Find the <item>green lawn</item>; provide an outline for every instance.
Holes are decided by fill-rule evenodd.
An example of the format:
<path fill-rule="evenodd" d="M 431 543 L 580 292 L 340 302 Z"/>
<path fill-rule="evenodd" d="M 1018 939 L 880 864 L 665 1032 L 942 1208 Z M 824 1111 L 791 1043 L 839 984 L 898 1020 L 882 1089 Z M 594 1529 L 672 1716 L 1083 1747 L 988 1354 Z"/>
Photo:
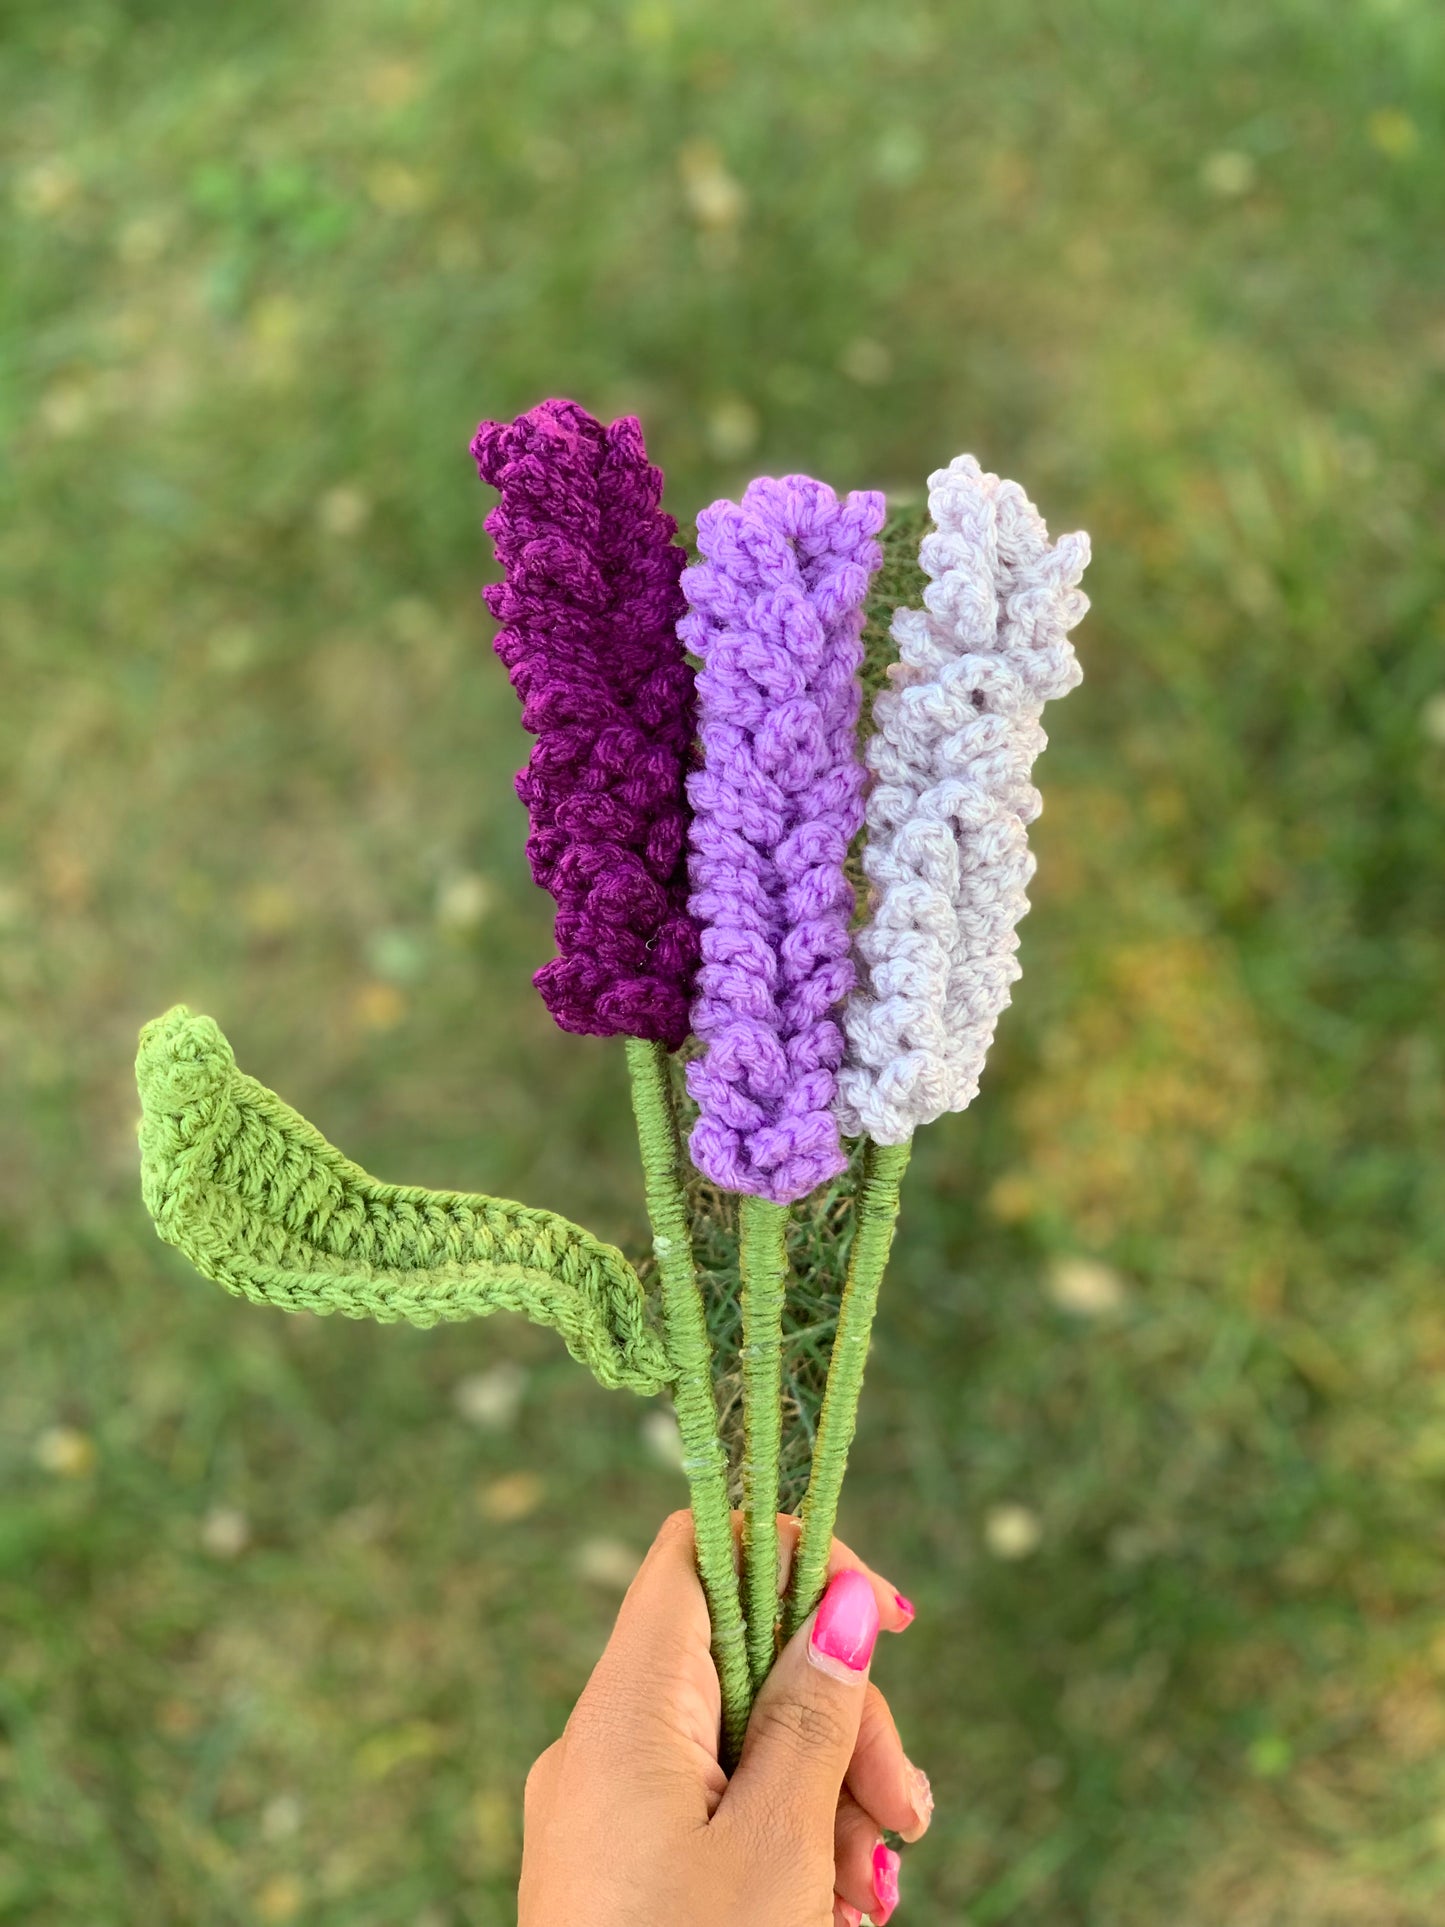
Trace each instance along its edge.
<path fill-rule="evenodd" d="M 509 779 L 526 748 L 480 602 L 486 500 L 464 451 L 473 424 L 556 392 L 642 418 L 681 517 L 763 469 L 910 492 L 961 447 L 1025 482 L 1052 524 L 1094 534 L 1083 690 L 1053 713 L 1023 978 L 974 1109 L 929 1131 L 914 1159 L 843 1516 L 846 1533 L 921 1605 L 878 1669 L 940 1802 L 933 1837 L 906 1856 L 900 1922 L 996 1927 L 1431 1927 L 1445 1912 L 1445 1036 L 1445 407 L 1445 16 L 1434 0 L 601 1 L 11 2 L 0 17 L 0 649 L 0 1453 L 0 1920 L 46 1927 L 490 1927 L 511 1917 L 524 1767 L 557 1730 L 603 1639 L 626 1569 L 681 1491 L 637 1400 L 596 1390 L 551 1335 L 497 1322 L 425 1333 L 270 1316 L 226 1299 L 155 1241 L 137 1196 L 131 1066 L 139 1023 L 180 998 L 217 1016 L 249 1068 L 380 1176 L 523 1196 L 640 1250 L 644 1232 L 619 1049 L 557 1034 L 527 982 L 550 941 Z"/>

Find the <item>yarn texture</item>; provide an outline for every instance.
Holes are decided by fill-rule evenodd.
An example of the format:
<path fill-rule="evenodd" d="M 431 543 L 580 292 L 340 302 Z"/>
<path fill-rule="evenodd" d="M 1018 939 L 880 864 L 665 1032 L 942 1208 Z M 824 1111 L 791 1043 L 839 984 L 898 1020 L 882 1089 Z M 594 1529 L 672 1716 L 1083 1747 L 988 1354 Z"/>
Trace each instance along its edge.
<path fill-rule="evenodd" d="M 859 1404 L 880 1289 L 898 1222 L 901 1184 L 911 1155 L 911 1139 L 898 1146 L 867 1145 L 857 1198 L 847 1274 L 838 1310 L 822 1407 L 819 1416 L 783 1622 L 785 1635 L 790 1637 L 821 1600 L 847 1463 L 856 1428 Z"/>
<path fill-rule="evenodd" d="M 674 1378 L 638 1277 L 621 1253 L 559 1216 L 499 1199 L 379 1183 L 343 1156 L 281 1099 L 237 1068 L 229 1044 L 213 1021 L 179 1006 L 144 1027 L 137 1062 L 143 1197 L 161 1238 L 181 1250 L 200 1272 L 234 1294 L 283 1309 L 427 1325 L 510 1309 L 558 1330 L 571 1353 L 605 1385 L 654 1394 Z"/>
<path fill-rule="evenodd" d="M 1043 519 L 1019 486 L 989 474 L 967 453 L 928 478 L 933 527 L 920 545 L 924 609 L 899 608 L 890 629 L 901 656 L 873 705 L 875 732 L 865 751 L 871 776 L 863 870 L 870 888 L 871 916 L 856 938 L 859 982 L 844 1011 L 847 1055 L 838 1080 L 837 1118 L 843 1132 L 885 1145 L 903 1145 L 917 1127 L 972 1102 L 997 1022 L 1019 973 L 1017 924 L 1029 907 L 1025 889 L 1036 868 L 1025 833 L 1043 805 L 1029 772 L 1047 740 L 1040 719 L 1044 703 L 1075 688 L 1083 675 L 1067 636 L 1089 607 L 1078 585 L 1090 556 L 1087 535 L 1070 533 L 1051 546 Z"/>
<path fill-rule="evenodd" d="M 730 1774 L 743 1753 L 751 1710 L 780 1649 L 822 1597 L 874 1323 L 916 1127 L 970 1103 L 1012 983 L 1033 861 L 1026 834 L 1042 803 L 1031 781 L 1044 708 L 1082 678 L 1068 634 L 1086 612 L 1087 535 L 1050 536 L 1024 492 L 963 455 L 929 477 L 929 527 L 914 496 L 888 522 L 881 492 L 838 494 L 806 475 L 759 479 L 701 513 L 691 568 L 635 418 L 603 424 L 572 400 L 548 399 L 510 422 L 482 421 L 470 445 L 481 478 L 501 494 L 486 520 L 505 579 L 483 591 L 533 748 L 515 787 L 528 812 L 531 874 L 554 897 L 556 954 L 532 979 L 562 1030 L 624 1040 L 656 1272 L 648 1287 L 622 1253 L 561 1216 L 497 1198 L 379 1183 L 272 1092 L 242 1072 L 216 1023 L 179 1005 L 140 1032 L 141 1189 L 158 1234 L 228 1292 L 283 1309 L 431 1325 L 509 1309 L 553 1329 L 604 1386 L 673 1398 L 720 1692 L 720 1764 Z M 829 1362 L 789 1582 L 780 1593 L 779 1522 L 785 1321 L 814 1361 L 825 1341 Z M 717 1190 L 695 1189 L 683 1155 L 680 1082 L 699 1107 L 688 1147 L 698 1173 L 736 1200 L 736 1304 Z M 718 1385 L 742 1408 L 740 1550 Z M 858 1175 L 797 1214 L 790 1207 L 847 1170 L 852 1137 Z M 846 1249 L 836 1320 L 823 1317 Z M 700 1050 L 685 1067 L 675 1053 L 692 1033 Z M 730 1348 L 718 1377 L 711 1333 Z M 874 730 L 859 727 L 866 688 Z"/>
<path fill-rule="evenodd" d="M 511 423 L 483 421 L 470 445 L 480 473 L 503 497 L 485 520 L 506 580 L 483 591 L 491 613 L 504 625 L 494 645 L 523 704 L 523 723 L 538 739 L 515 787 L 531 818 L 527 849 L 534 879 L 555 898 L 557 955 L 532 980 L 561 1029 L 599 1036 L 628 1035 L 677 1047 L 687 1034 L 689 1001 L 698 957 L 698 931 L 687 909 L 685 781 L 695 726 L 693 677 L 675 630 L 684 607 L 678 580 L 686 559 L 673 518 L 661 511 L 662 471 L 648 463 L 640 425 L 630 416 L 605 427 L 574 402 L 549 399 Z"/>
<path fill-rule="evenodd" d="M 718 1432 L 706 1307 L 697 1273 L 682 1170 L 683 1158 L 669 1060 L 661 1045 L 631 1039 L 625 1044 L 668 1351 L 674 1375 L 672 1389 L 694 1522 L 694 1542 L 699 1574 L 709 1606 L 712 1648 L 721 1691 L 723 1765 L 730 1772 L 740 1756 L 752 1696 L 744 1617 L 734 1556 L 727 1455 Z"/>
<path fill-rule="evenodd" d="M 853 897 L 844 868 L 850 841 L 861 825 L 863 774 L 856 743 L 863 599 L 882 554 L 875 539 L 886 512 L 882 494 L 856 491 L 841 503 L 829 486 L 803 476 L 754 480 L 739 503 L 718 501 L 698 518 L 698 547 L 704 560 L 681 577 L 688 608 L 678 633 L 704 664 L 697 683 L 704 766 L 689 776 L 691 911 L 702 928 L 702 958 L 691 1022 L 707 1053 L 688 1067 L 688 1086 L 701 1111 L 689 1141 L 693 1162 L 715 1184 L 782 1204 L 796 1200 L 845 1167 L 834 1103 L 844 1042 L 837 1009 L 855 981 L 848 932 Z"/>

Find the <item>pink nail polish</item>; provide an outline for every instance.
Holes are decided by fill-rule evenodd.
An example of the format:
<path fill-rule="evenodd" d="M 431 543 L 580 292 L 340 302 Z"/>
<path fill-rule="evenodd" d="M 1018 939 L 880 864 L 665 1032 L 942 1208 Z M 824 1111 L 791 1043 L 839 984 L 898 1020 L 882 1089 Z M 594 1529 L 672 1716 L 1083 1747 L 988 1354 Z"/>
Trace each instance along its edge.
<path fill-rule="evenodd" d="M 829 1584 L 818 1609 L 810 1639 L 809 1656 L 817 1664 L 843 1678 L 863 1672 L 869 1664 L 879 1629 L 879 1614 L 872 1584 L 861 1572 L 851 1569 L 838 1573 Z"/>
<path fill-rule="evenodd" d="M 906 1623 L 911 1623 L 916 1615 L 916 1609 L 912 1601 L 900 1593 L 895 1593 L 895 1606 L 904 1614 Z"/>
<path fill-rule="evenodd" d="M 901 1857 L 880 1840 L 874 1851 L 872 1862 L 873 1885 L 877 1903 L 871 1912 L 875 1927 L 884 1927 L 899 1902 L 899 1873 Z"/>

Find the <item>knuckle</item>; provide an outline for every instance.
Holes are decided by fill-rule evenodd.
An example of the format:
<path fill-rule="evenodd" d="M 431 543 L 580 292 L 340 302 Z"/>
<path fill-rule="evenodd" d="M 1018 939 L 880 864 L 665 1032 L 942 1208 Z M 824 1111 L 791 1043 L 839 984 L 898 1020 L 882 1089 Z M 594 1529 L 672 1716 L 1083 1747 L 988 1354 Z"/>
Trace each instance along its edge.
<path fill-rule="evenodd" d="M 859 1726 L 870 1730 L 879 1726 L 891 1723 L 886 1700 L 881 1689 L 870 1679 L 865 1689 Z"/>
<path fill-rule="evenodd" d="M 624 1697 L 601 1668 L 594 1674 L 568 1717 L 565 1734 L 569 1741 L 584 1751 L 597 1747 L 605 1748 L 619 1744 L 625 1736 L 626 1724 Z"/>
<path fill-rule="evenodd" d="M 899 1747 L 896 1725 L 886 1699 L 880 1689 L 870 1681 L 866 1690 L 861 1714 L 858 1751 L 874 1747 Z"/>
<path fill-rule="evenodd" d="M 528 1772 L 524 1785 L 524 1824 L 546 1804 L 560 1768 L 562 1740 L 554 1742 L 539 1755 Z"/>
<path fill-rule="evenodd" d="M 574 1707 L 565 1728 L 565 1738 L 582 1770 L 604 1774 L 615 1782 L 619 1761 L 627 1761 L 629 1773 L 641 1772 L 658 1751 L 666 1752 L 669 1735 L 666 1723 L 638 1705 L 627 1685 L 611 1668 L 598 1668 Z"/>
<path fill-rule="evenodd" d="M 789 1698 L 772 1703 L 762 1702 L 753 1710 L 752 1721 L 761 1729 L 759 1737 L 774 1746 L 785 1749 L 803 1761 L 815 1761 L 819 1755 L 843 1755 L 850 1751 L 851 1723 L 841 1708 L 821 1699 Z"/>

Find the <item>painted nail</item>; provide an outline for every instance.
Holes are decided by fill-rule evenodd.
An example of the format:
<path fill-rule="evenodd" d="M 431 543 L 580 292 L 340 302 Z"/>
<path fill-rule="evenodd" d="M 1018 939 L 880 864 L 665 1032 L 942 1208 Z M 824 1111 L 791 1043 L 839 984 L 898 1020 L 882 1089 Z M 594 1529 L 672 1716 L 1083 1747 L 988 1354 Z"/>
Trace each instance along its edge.
<path fill-rule="evenodd" d="M 901 1857 L 880 1840 L 874 1851 L 872 1859 L 872 1874 L 876 1903 L 871 1916 L 876 1927 L 884 1927 L 899 1902 L 899 1873 Z"/>
<path fill-rule="evenodd" d="M 910 1766 L 911 1784 L 911 1799 L 915 1814 L 918 1835 L 927 1830 L 934 1811 L 934 1798 L 928 1776 L 920 1769 Z"/>
<path fill-rule="evenodd" d="M 905 1617 L 906 1624 L 911 1623 L 916 1615 L 916 1609 L 912 1601 L 900 1593 L 895 1593 L 894 1597 L 896 1606 Z"/>
<path fill-rule="evenodd" d="M 879 1614 L 872 1584 L 861 1572 L 851 1569 L 837 1573 L 829 1584 L 816 1615 L 809 1643 L 809 1657 L 817 1666 L 841 1679 L 852 1679 L 868 1667 L 879 1629 Z"/>

